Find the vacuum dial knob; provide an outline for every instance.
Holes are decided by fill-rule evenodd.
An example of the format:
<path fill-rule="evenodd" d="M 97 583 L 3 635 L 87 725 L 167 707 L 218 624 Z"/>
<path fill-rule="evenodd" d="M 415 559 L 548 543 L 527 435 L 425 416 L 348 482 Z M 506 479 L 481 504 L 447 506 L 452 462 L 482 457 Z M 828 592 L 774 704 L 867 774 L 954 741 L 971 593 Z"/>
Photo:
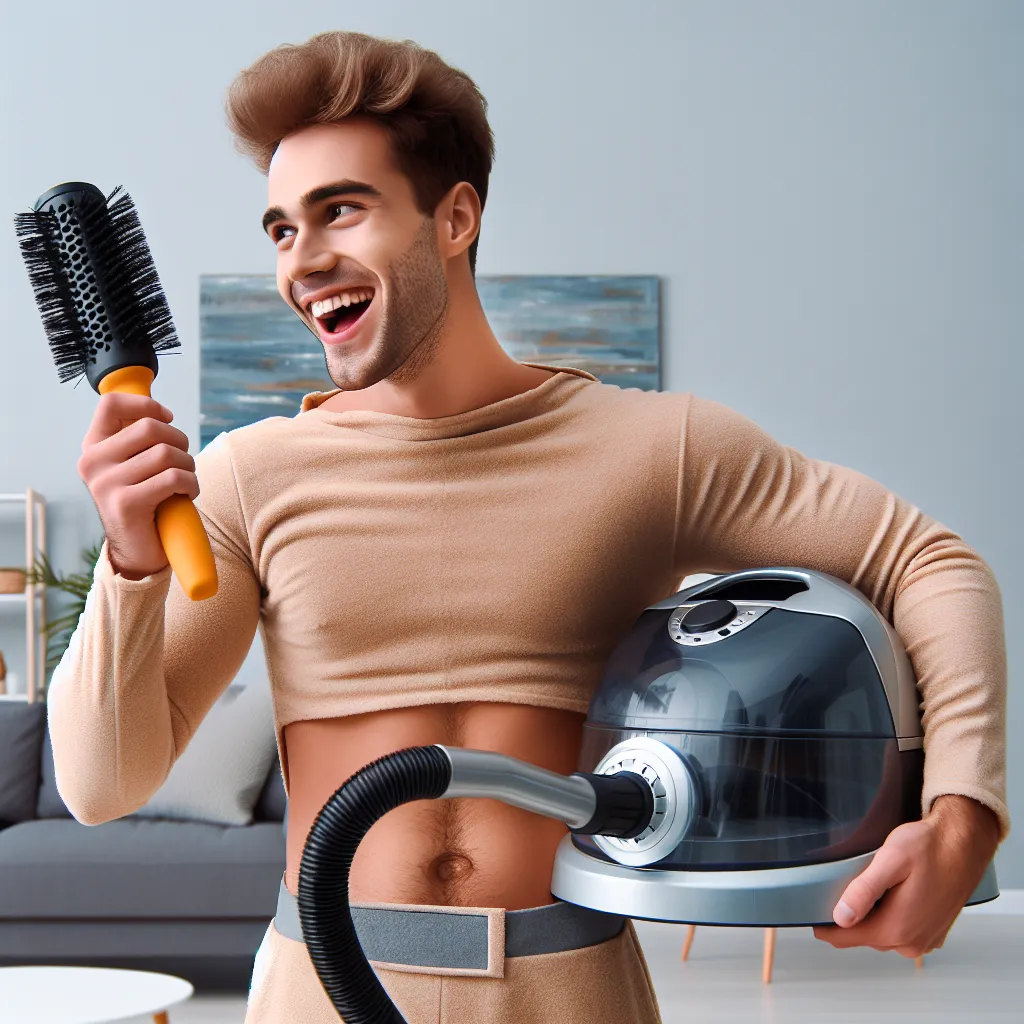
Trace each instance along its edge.
<path fill-rule="evenodd" d="M 702 633 L 720 628 L 730 623 L 736 618 L 737 612 L 736 606 L 727 600 L 708 600 L 695 605 L 687 611 L 680 621 L 681 628 L 687 633 Z"/>
<path fill-rule="evenodd" d="M 678 606 L 670 615 L 667 624 L 668 634 L 675 643 L 694 649 L 705 647 L 731 636 L 748 627 L 771 610 L 771 606 L 737 606 L 723 598 Z"/>

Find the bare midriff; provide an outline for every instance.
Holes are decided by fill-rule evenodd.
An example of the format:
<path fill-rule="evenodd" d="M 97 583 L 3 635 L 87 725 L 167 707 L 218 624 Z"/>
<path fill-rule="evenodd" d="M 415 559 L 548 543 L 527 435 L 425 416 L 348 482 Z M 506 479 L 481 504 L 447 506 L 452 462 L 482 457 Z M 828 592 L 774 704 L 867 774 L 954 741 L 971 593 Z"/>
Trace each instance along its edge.
<path fill-rule="evenodd" d="M 560 822 L 486 798 L 417 801 L 396 808 L 373 825 L 357 849 L 350 876 L 351 901 L 521 909 L 553 903 L 550 886 L 555 850 L 568 829 Z M 397 709 L 341 718 L 294 722 L 283 729 L 289 792 L 285 885 L 292 894 L 297 893 L 299 867 L 306 838 L 319 810 L 341 784 L 363 766 L 388 753 L 410 746 L 440 744 L 500 752 L 565 775 L 576 770 L 584 716 L 575 712 L 500 703 L 465 703 Z"/>

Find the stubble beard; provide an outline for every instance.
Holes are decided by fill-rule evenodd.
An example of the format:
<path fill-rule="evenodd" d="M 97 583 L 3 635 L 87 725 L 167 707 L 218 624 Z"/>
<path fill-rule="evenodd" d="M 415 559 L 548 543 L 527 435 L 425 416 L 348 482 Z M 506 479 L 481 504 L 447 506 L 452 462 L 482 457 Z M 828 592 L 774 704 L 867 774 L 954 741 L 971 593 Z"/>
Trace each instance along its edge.
<path fill-rule="evenodd" d="M 345 355 L 344 346 L 326 349 L 327 370 L 335 386 L 345 391 L 361 390 L 386 379 L 395 384 L 408 384 L 416 379 L 434 359 L 448 314 L 449 292 L 437 244 L 434 219 L 428 216 L 407 250 L 389 265 L 389 299 L 381 310 L 380 323 L 369 351 L 362 355 Z"/>

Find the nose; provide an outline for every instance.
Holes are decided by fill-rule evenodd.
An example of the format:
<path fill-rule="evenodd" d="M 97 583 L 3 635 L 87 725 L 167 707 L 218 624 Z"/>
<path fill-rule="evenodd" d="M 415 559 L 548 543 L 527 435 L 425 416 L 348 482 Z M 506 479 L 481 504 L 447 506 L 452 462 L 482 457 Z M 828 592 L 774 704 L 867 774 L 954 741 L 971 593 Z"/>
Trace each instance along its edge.
<path fill-rule="evenodd" d="M 291 264 L 288 270 L 288 277 L 293 283 L 315 273 L 330 271 L 336 264 L 339 258 L 319 238 L 318 233 L 299 231 L 290 249 Z"/>

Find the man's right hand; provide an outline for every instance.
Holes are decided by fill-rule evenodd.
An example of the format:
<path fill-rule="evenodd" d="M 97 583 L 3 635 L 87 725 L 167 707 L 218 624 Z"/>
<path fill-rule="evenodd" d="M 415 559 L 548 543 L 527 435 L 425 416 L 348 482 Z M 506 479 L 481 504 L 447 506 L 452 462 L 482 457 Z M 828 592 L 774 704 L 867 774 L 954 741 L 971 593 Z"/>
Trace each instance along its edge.
<path fill-rule="evenodd" d="M 193 458 L 188 454 L 188 436 L 171 424 L 172 413 L 154 399 L 132 394 L 109 393 L 100 397 L 91 425 L 85 437 L 77 468 L 97 507 L 107 541 L 110 562 L 115 571 L 129 579 L 141 579 L 164 569 L 168 564 L 155 524 L 155 508 L 173 494 L 184 494 L 194 501 L 200 491 Z"/>

